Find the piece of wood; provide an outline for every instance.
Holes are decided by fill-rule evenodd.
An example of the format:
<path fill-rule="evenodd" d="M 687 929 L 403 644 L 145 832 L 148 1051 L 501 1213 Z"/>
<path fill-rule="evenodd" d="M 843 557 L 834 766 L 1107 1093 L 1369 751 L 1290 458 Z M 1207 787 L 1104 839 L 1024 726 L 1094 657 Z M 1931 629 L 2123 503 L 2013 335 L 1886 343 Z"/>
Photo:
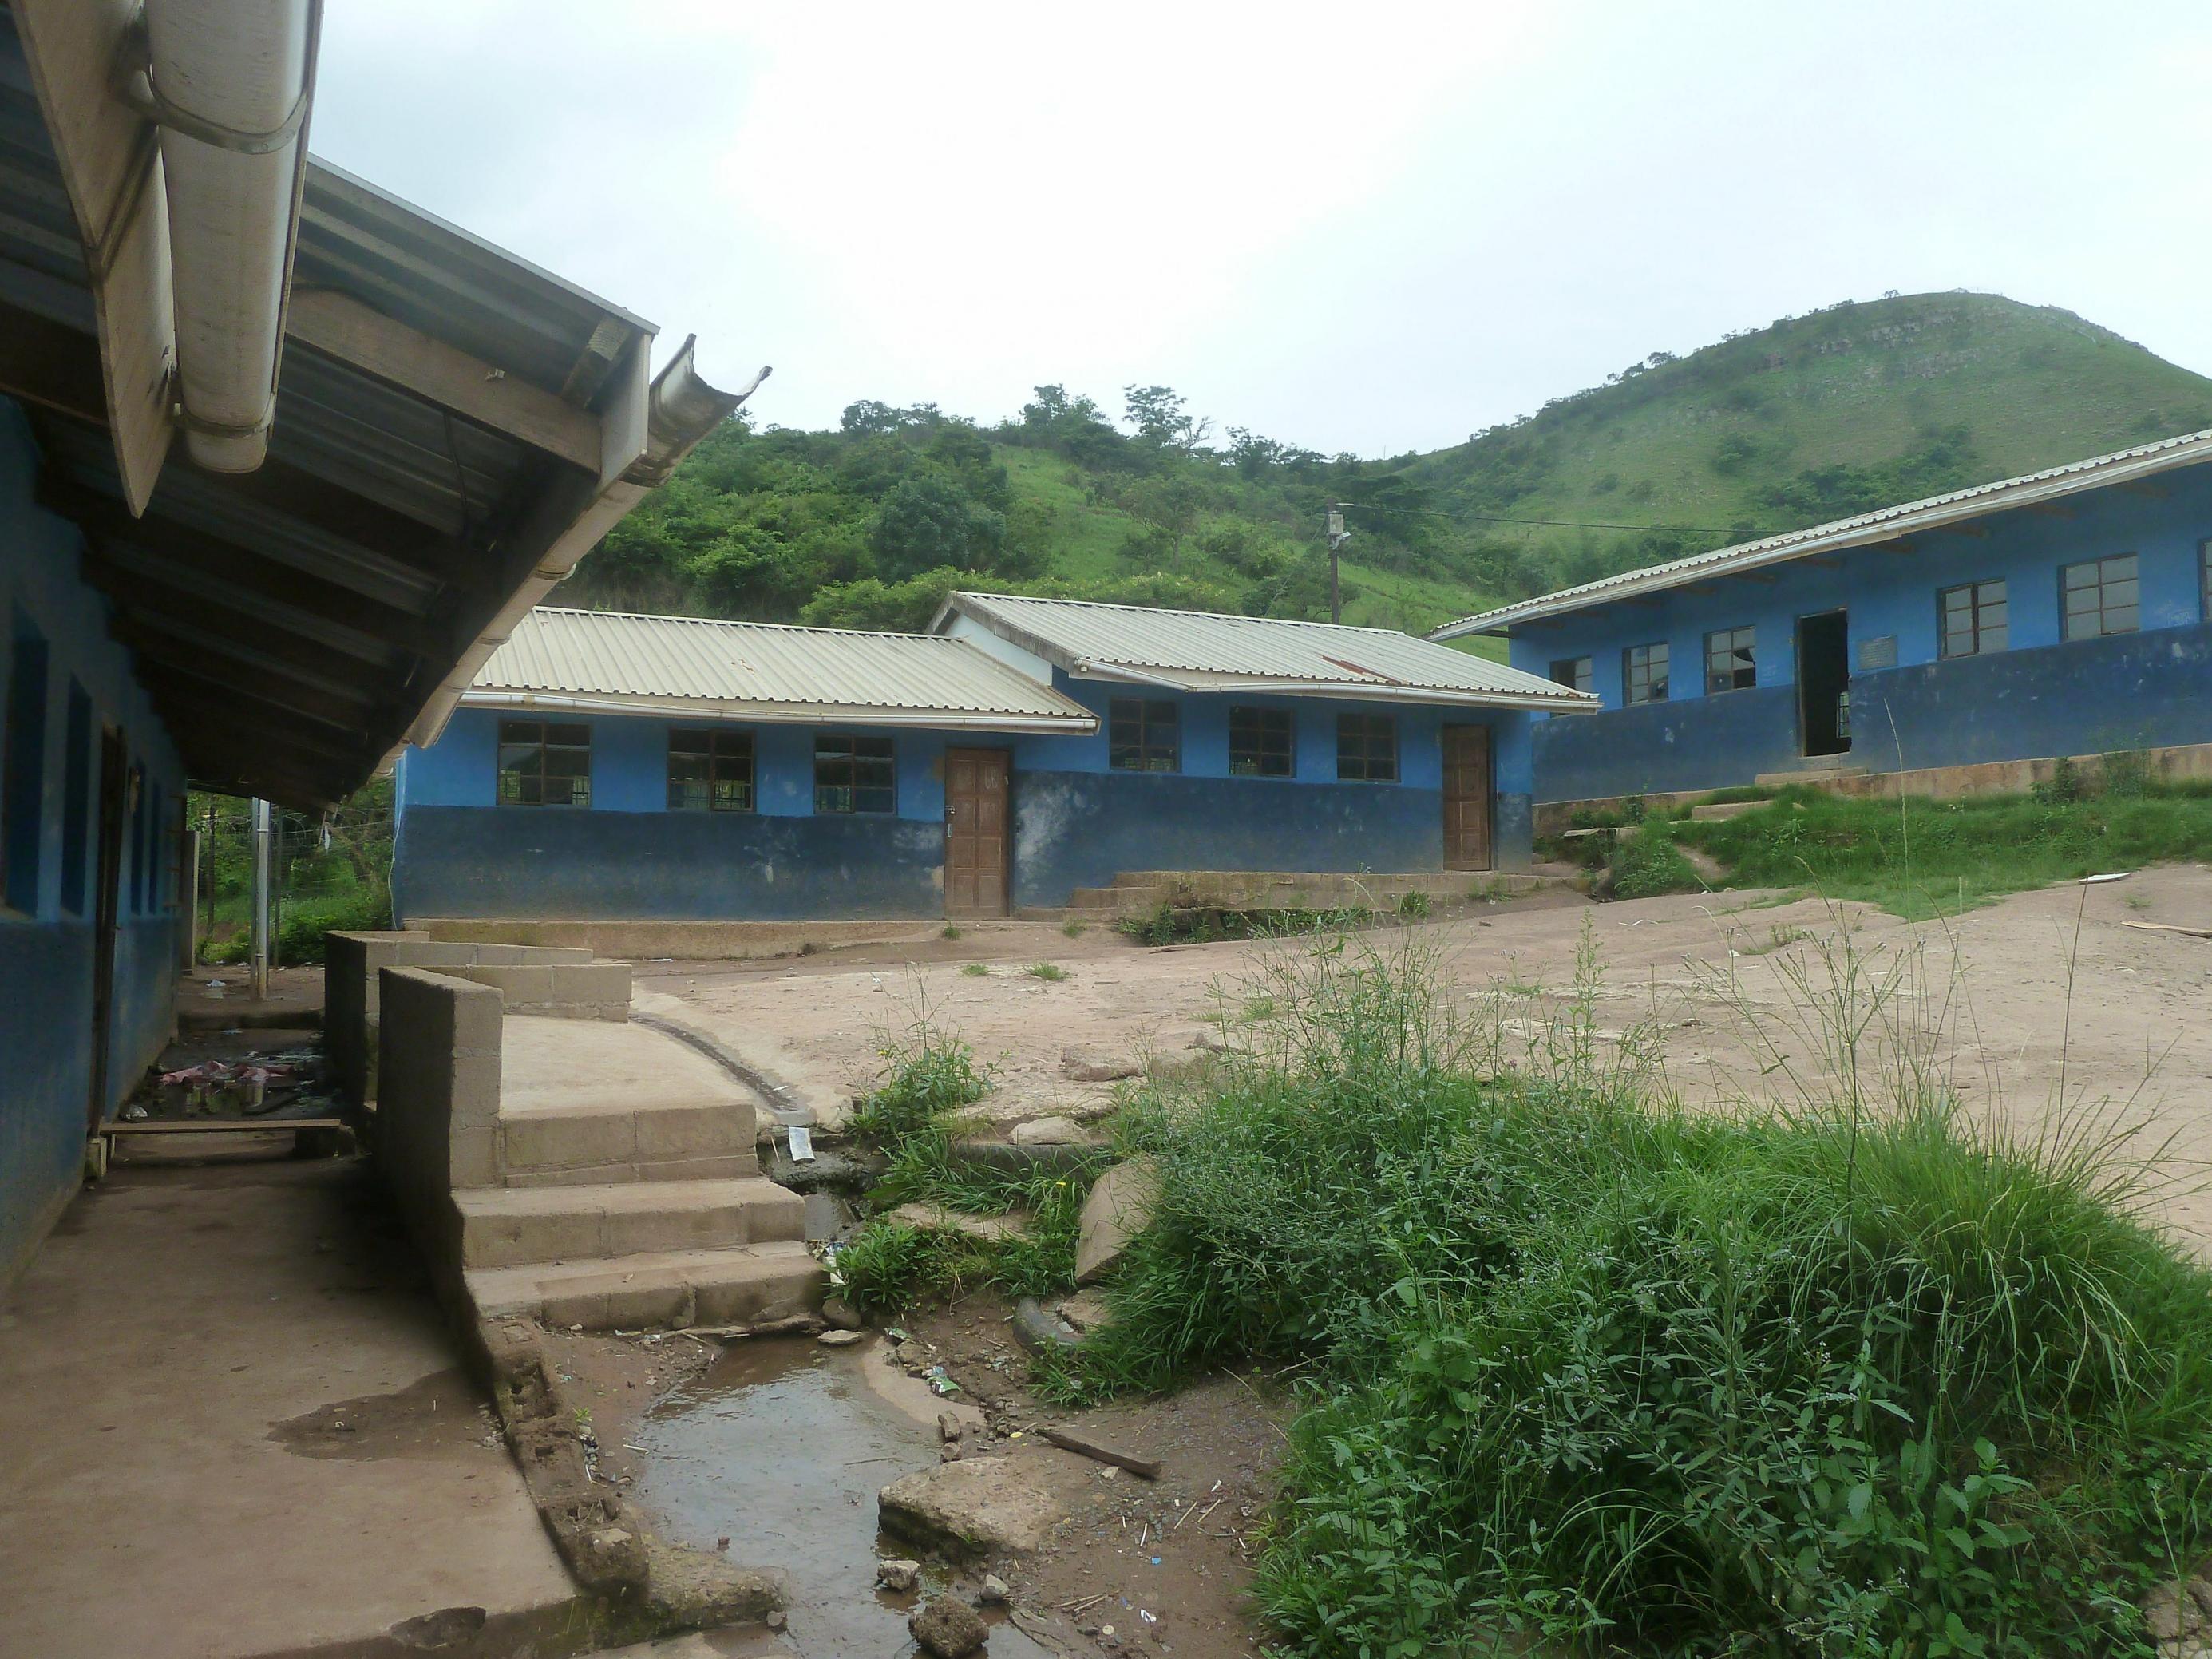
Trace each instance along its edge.
<path fill-rule="evenodd" d="M 1148 1480 L 1157 1480 L 1163 1468 L 1158 1461 L 1139 1457 L 1057 1426 L 1043 1426 L 1036 1431 L 1040 1437 L 1057 1447 L 1127 1471 Z"/>
<path fill-rule="evenodd" d="M 107 1135 L 190 1133 L 256 1133 L 283 1131 L 343 1129 L 349 1127 L 343 1119 L 334 1117 L 298 1118 L 270 1117 L 266 1118 L 207 1118 L 180 1120 L 150 1120 L 135 1122 L 115 1120 L 101 1121 L 96 1133 Z"/>
<path fill-rule="evenodd" d="M 601 465 L 602 437 L 599 418 L 546 391 L 381 313 L 346 294 L 331 289 L 296 289 L 286 316 L 289 336 L 403 390 L 416 393 L 471 421 L 596 474 Z"/>
<path fill-rule="evenodd" d="M 2203 939 L 2212 939 L 2212 929 L 2128 921 L 2122 923 L 2124 927 L 2135 930 L 2175 933 L 2187 937 Z"/>

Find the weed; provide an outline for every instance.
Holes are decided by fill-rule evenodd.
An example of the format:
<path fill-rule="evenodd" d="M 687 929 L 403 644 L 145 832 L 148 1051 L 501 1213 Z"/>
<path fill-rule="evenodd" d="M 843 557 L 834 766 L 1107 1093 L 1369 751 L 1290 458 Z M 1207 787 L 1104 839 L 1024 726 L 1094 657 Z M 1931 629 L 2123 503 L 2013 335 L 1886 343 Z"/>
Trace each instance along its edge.
<path fill-rule="evenodd" d="M 963 937 L 963 930 L 955 924 L 948 922 L 940 930 L 940 938 L 948 940 L 957 940 Z"/>
<path fill-rule="evenodd" d="M 1310 1376 L 1256 1587 L 1265 1613 L 1308 1653 L 1349 1656 L 1464 1650 L 1473 1632 L 1515 1632 L 1588 1650 L 1926 1656 L 2148 1653 L 2142 1593 L 2212 1547 L 2212 1275 L 2133 1217 L 2149 1189 L 2125 1132 L 2079 1116 L 2031 1138 L 1964 1112 L 1923 1040 L 1929 989 L 1845 938 L 1776 960 L 1802 1002 L 1801 1042 L 1766 1024 L 1784 1097 L 1696 1115 L 1664 1104 L 1633 1049 L 1595 1041 L 1595 955 L 1586 937 L 1574 989 L 1521 1063 L 1506 1064 L 1496 1029 L 1455 1017 L 1430 952 L 1329 940 L 1267 985 L 1285 1001 L 1271 1043 L 1188 1085 L 1154 1083 L 1126 1109 L 1124 1138 L 1157 1162 L 1161 1195 L 1110 1293 L 1115 1318 L 1044 1382 L 1070 1398 L 1150 1389 L 1224 1363 L 1300 1362 Z"/>
<path fill-rule="evenodd" d="M 808 940 L 801 942 L 795 953 L 801 957 L 810 957 L 821 951 L 823 947 L 817 941 Z"/>
<path fill-rule="evenodd" d="M 1040 961 L 1030 964 L 1023 970 L 1029 976 L 1048 982 L 1064 981 L 1070 977 L 1070 971 L 1058 964 L 1048 961 Z"/>
<path fill-rule="evenodd" d="M 1063 935 L 1072 939 L 1080 938 L 1088 931 L 1089 924 L 1081 919 L 1070 917 L 1064 921 L 1060 929 Z"/>
<path fill-rule="evenodd" d="M 1410 890 L 1401 895 L 1396 906 L 1397 914 L 1401 920 L 1411 922 L 1425 919 L 1430 915 L 1432 907 L 1431 896 L 1425 890 Z"/>
<path fill-rule="evenodd" d="M 1667 819 L 1652 816 L 1644 819 L 1639 830 L 1615 837 L 1606 858 L 1614 896 L 1626 899 L 1648 897 L 1673 892 L 1701 890 L 1705 885 L 1676 843 L 1676 827 Z"/>
<path fill-rule="evenodd" d="M 1247 1024 L 1256 1024 L 1274 1018 L 1279 1012 L 1279 1006 L 1274 996 L 1263 993 L 1249 995 L 1243 1003 L 1242 1012 L 1243 1021 Z"/>
<path fill-rule="evenodd" d="M 987 965 L 981 963 L 971 962 L 963 965 L 959 971 L 963 976 L 973 977 L 985 977 L 989 975 L 990 970 Z"/>
<path fill-rule="evenodd" d="M 873 1138 L 892 1152 L 908 1138 L 925 1131 L 937 1118 L 970 1105 L 988 1092 L 989 1079 L 975 1065 L 969 1045 L 939 1030 L 921 1009 L 896 1041 L 885 1037 L 878 1052 L 891 1065 L 883 1083 L 866 1097 L 848 1123 L 852 1133 Z"/>
<path fill-rule="evenodd" d="M 2138 913 L 2148 910 L 2151 902 L 2148 896 L 2140 893 L 2129 893 L 2124 896 L 2123 902 L 2127 908 Z"/>

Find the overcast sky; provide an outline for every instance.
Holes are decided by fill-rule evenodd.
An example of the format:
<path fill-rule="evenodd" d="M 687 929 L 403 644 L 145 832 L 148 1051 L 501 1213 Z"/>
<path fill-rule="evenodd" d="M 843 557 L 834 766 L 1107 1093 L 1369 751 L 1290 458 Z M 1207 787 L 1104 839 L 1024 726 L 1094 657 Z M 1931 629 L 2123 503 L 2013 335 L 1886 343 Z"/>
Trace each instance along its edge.
<path fill-rule="evenodd" d="M 1060 381 L 1117 410 L 1125 382 L 1171 384 L 1203 415 L 1322 451 L 1382 455 L 1449 444 L 1661 349 L 1678 351 L 1844 298 L 1965 286 L 2074 309 L 2188 367 L 2212 374 L 2212 6 L 2021 3 L 1248 5 L 810 4 L 741 0 L 329 0 L 311 143 L 319 154 L 660 324 L 663 355 L 695 330 L 709 377 L 736 385 L 764 362 L 776 372 L 753 406 L 767 422 L 825 426 L 854 398 L 924 402 L 988 421 L 1012 413 L 1037 382 Z"/>

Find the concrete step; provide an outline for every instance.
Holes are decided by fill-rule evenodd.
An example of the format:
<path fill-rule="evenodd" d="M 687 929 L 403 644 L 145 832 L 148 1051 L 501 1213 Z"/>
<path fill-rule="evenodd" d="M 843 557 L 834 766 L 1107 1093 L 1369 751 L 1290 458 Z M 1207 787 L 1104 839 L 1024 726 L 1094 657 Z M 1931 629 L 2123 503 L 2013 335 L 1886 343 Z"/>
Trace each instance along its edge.
<path fill-rule="evenodd" d="M 1817 787 L 1826 781 L 1865 776 L 1869 769 L 1863 765 L 1820 763 L 1808 762 L 1797 767 L 1754 775 L 1753 783 L 1761 787 L 1781 787 L 1794 785 Z"/>
<path fill-rule="evenodd" d="M 502 1108 L 499 1121 L 502 1180 L 510 1188 L 646 1182 L 741 1179 L 757 1176 L 755 1108 L 747 1101 L 725 1098 L 696 1104 L 606 1103 Z"/>
<path fill-rule="evenodd" d="M 1078 888 L 1070 894 L 1070 910 L 1101 914 L 1115 917 L 1153 910 L 1168 899 L 1169 890 L 1164 886 L 1139 884 L 1125 884 L 1117 877 L 1115 885 L 1102 888 Z"/>
<path fill-rule="evenodd" d="M 728 1180 L 676 1180 L 585 1185 L 464 1188 L 453 1194 L 462 1218 L 463 1266 L 493 1269 L 531 1263 L 623 1257 L 641 1252 L 714 1249 L 803 1239 L 805 1199 L 762 1177 Z"/>
<path fill-rule="evenodd" d="M 609 1261 L 528 1264 L 467 1271 L 465 1279 L 481 1316 L 527 1316 L 555 1327 L 580 1326 L 589 1330 L 757 1323 L 817 1310 L 827 1288 L 827 1273 L 800 1243 L 778 1242 L 722 1249 L 648 1253 Z"/>

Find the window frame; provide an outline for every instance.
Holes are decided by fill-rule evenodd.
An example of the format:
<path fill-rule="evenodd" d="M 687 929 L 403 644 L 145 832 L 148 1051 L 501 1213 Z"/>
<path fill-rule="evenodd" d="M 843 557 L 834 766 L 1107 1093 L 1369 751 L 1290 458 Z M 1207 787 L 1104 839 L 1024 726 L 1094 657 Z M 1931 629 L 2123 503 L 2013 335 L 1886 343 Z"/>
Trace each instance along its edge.
<path fill-rule="evenodd" d="M 1228 711 L 1228 769 L 1231 776 L 1290 779 L 1297 776 L 1297 739 L 1295 712 L 1288 708 L 1232 705 Z M 1243 763 L 1240 766 L 1240 716 L 1249 728 L 1244 737 Z M 1279 765 L 1271 769 L 1269 762 L 1279 761 Z"/>
<path fill-rule="evenodd" d="M 665 764 L 668 811 L 751 813 L 757 812 L 757 750 L 752 730 L 709 726 L 669 726 Z M 679 779 L 675 773 L 678 757 L 704 763 L 705 775 L 702 780 Z M 696 804 L 678 797 L 696 782 L 704 792 Z M 726 781 L 742 793 L 742 799 L 725 802 L 722 791 Z M 699 740 L 704 747 L 678 749 L 679 741 Z"/>
<path fill-rule="evenodd" d="M 1181 773 L 1180 703 L 1173 699 L 1115 696 L 1109 699 L 1107 726 L 1109 770 L 1161 774 Z M 1168 738 L 1161 756 L 1165 763 L 1156 763 L 1154 732 L 1164 726 Z M 1133 744 L 1122 734 L 1126 722 L 1134 721 L 1137 734 Z M 1127 764 L 1123 757 L 1133 754 L 1136 763 Z"/>
<path fill-rule="evenodd" d="M 2212 538 L 2199 542 L 2200 620 L 2212 624 Z"/>
<path fill-rule="evenodd" d="M 1938 661 L 2002 653 L 2009 649 L 2009 608 L 2008 579 L 1994 578 L 1955 584 L 1938 589 L 1936 596 Z M 1966 594 L 1966 609 L 1967 647 L 1962 650 L 1952 650 L 1949 603 L 1954 595 Z M 1987 610 L 1994 606 L 2004 607 L 2005 619 L 1992 624 L 1984 619 Z M 1993 630 L 2001 635 L 1994 645 L 1987 642 L 1987 637 Z M 1989 589 L 1996 589 L 1996 598 L 1985 597 Z"/>
<path fill-rule="evenodd" d="M 1752 689 L 1758 686 L 1756 656 L 1757 624 L 1743 624 L 1708 631 L 1704 637 L 1705 695 L 1712 696 Z M 1716 641 L 1727 641 L 1726 655 L 1743 658 L 1743 664 L 1723 671 L 1716 671 Z M 1717 683 L 1724 678 L 1732 683 L 1723 684 Z"/>
<path fill-rule="evenodd" d="M 813 809 L 817 816 L 896 817 L 897 810 L 897 775 L 896 740 L 890 736 L 848 732 L 820 732 L 815 735 Z M 825 778 L 825 763 L 833 770 L 842 763 L 846 775 L 842 781 Z M 881 766 L 880 781 L 861 781 L 861 768 L 866 764 L 872 780 L 875 768 Z M 861 805 L 862 793 L 881 799 L 880 804 Z M 845 791 L 844 803 L 840 805 L 830 792 Z"/>
<path fill-rule="evenodd" d="M 495 741 L 495 805 L 503 807 L 589 810 L 592 805 L 593 730 L 590 722 L 502 718 L 499 720 Z M 548 754 L 554 750 L 582 754 L 581 774 L 558 774 L 568 787 L 566 799 L 548 800 L 545 797 Z M 520 780 L 530 775 L 508 767 L 507 750 L 532 747 L 538 750 L 535 771 L 536 799 L 531 799 L 520 787 L 511 795 L 507 781 L 511 775 Z M 556 742 L 554 733 L 581 733 L 581 742 L 568 737 Z M 536 728 L 536 738 L 520 735 L 526 728 Z"/>
<path fill-rule="evenodd" d="M 1577 692 L 1589 693 L 1594 690 L 1594 657 L 1586 655 L 1553 659 L 1549 664 L 1548 678 L 1556 684 Z"/>
<path fill-rule="evenodd" d="M 2136 634 L 2141 630 L 2141 598 L 2140 561 L 2133 551 L 2101 556 L 2062 565 L 2058 573 L 2058 599 L 2061 643 Z M 2131 621 L 2124 627 L 2107 626 L 2109 613 L 2120 607 L 2106 598 L 2107 588 L 2124 581 L 2134 589 L 2134 597 L 2124 608 L 2133 613 Z M 2094 592 L 2098 598 L 2094 612 L 2082 611 L 2081 616 L 2095 616 L 2097 625 L 2094 632 L 2075 632 L 2075 612 L 2069 604 L 2070 593 Z M 2094 585 L 2080 587 L 2070 586 L 2069 580 L 2076 571 L 2093 570 L 2095 574 Z M 2129 573 L 2124 577 L 2107 576 L 2106 567 L 2125 561 Z"/>
<path fill-rule="evenodd" d="M 1340 782 L 1395 784 L 1400 779 L 1397 716 L 1388 712 L 1340 710 L 1336 723 L 1337 780 Z M 1349 726 L 1361 727 L 1352 754 L 1346 751 Z M 1373 744 L 1378 732 L 1385 741 L 1387 751 L 1379 761 Z M 1376 771 L 1377 763 L 1388 766 L 1387 774 Z M 1347 771 L 1348 759 L 1357 769 Z"/>
<path fill-rule="evenodd" d="M 1671 700 L 1671 655 L 1669 641 L 1659 641 L 1622 648 L 1622 696 L 1624 707 L 1644 706 Z M 1636 695 L 1639 669 L 1642 676 L 1643 695 Z M 1640 665 L 1636 661 L 1637 653 L 1644 653 L 1644 659 Z M 1656 656 L 1656 673 L 1653 672 L 1654 653 Z"/>

